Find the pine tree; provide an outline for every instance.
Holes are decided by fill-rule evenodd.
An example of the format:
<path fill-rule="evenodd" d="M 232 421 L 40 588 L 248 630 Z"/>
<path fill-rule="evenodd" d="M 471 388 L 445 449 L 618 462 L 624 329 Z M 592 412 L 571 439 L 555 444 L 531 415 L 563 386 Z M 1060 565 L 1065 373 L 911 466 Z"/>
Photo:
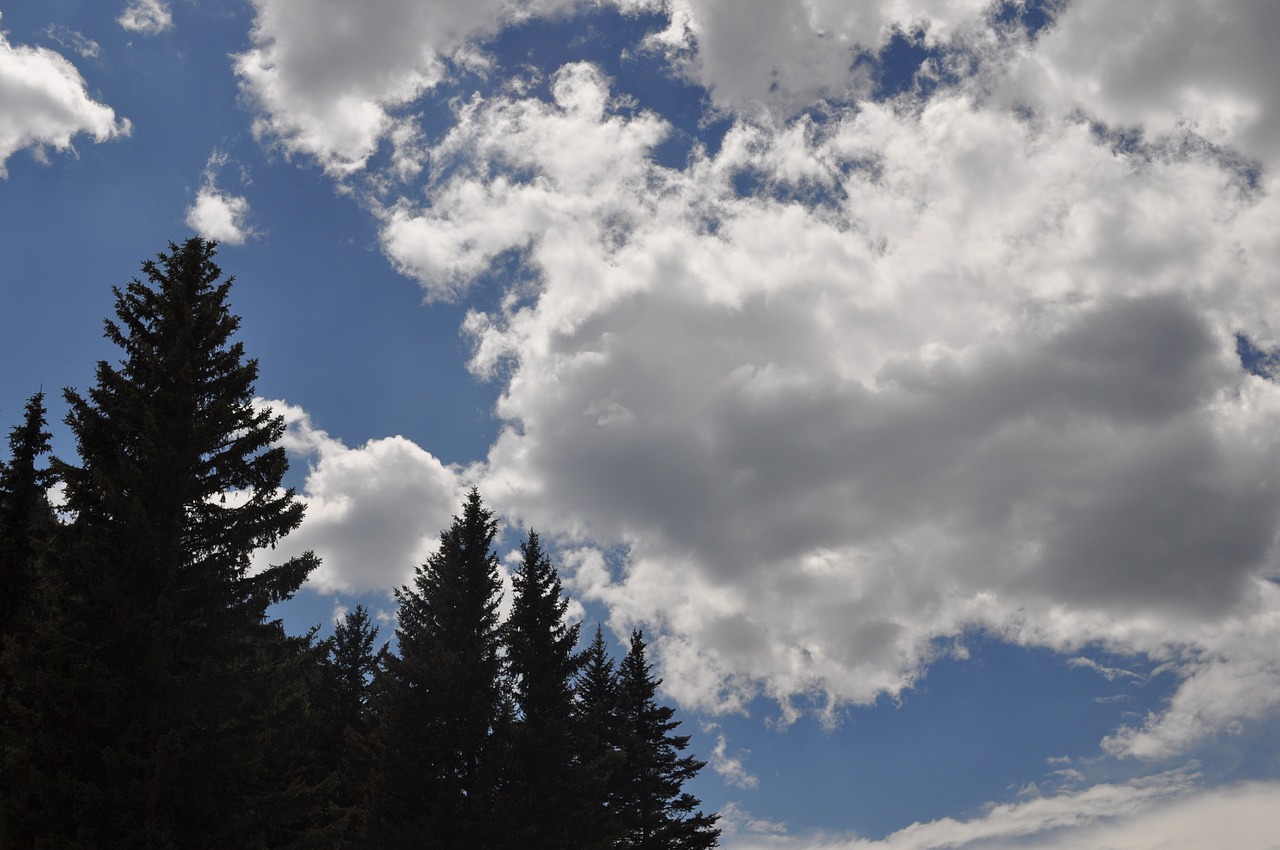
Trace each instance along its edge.
<path fill-rule="evenodd" d="M 619 709 L 619 688 L 613 662 L 607 651 L 601 627 L 597 625 L 593 638 L 583 654 L 583 663 L 575 682 L 575 731 L 577 735 L 576 749 L 584 769 L 584 776 L 581 790 L 584 812 L 577 846 L 584 848 L 614 848 L 622 838 L 622 829 L 615 816 L 619 795 L 614 793 L 613 785 L 622 778 L 619 772 L 623 757 Z"/>
<path fill-rule="evenodd" d="M 10 463 L 0 462 L 0 788 L 15 788 L 16 777 L 10 764 L 10 751 L 20 732 L 12 711 L 14 678 L 19 672 L 16 662 L 20 647 L 38 618 L 36 605 L 39 594 L 40 561 L 46 544 L 56 525 L 46 493 L 50 480 L 48 470 L 38 468 L 39 458 L 48 452 L 50 436 L 45 426 L 45 410 L 42 391 L 31 397 L 26 404 L 23 423 L 13 428 L 10 434 Z M 0 846 L 11 846 L 4 821 L 0 818 Z"/>
<path fill-rule="evenodd" d="M 504 633 L 519 716 L 511 731 L 508 794 L 508 813 L 518 846 L 531 849 L 576 846 L 585 813 L 582 791 L 586 775 L 575 743 L 573 680 L 583 661 L 576 649 L 580 626 L 564 622 L 569 600 L 564 596 L 558 572 L 542 548 L 538 535 L 532 529 L 521 546 L 522 560 L 513 578 L 514 602 Z"/>
<path fill-rule="evenodd" d="M 17 793 L 5 799 L 4 839 L 19 846 L 152 847 L 285 846 L 314 839 L 314 826 L 295 818 L 310 805 L 297 754 L 283 732 L 306 711 L 302 678 L 308 639 L 287 639 L 278 621 L 267 621 L 267 606 L 290 597 L 317 563 L 310 554 L 251 573 L 251 553 L 276 542 L 301 522 L 303 507 L 280 485 L 288 463 L 279 441 L 284 421 L 252 403 L 257 365 L 232 338 L 240 323 L 226 305 L 231 284 L 214 262 L 215 244 L 195 237 L 142 264 L 145 278 L 114 289 L 116 319 L 105 321 L 106 336 L 124 352 L 118 367 L 100 361 L 88 398 L 67 389 L 68 423 L 76 439 L 80 465 L 55 462 L 73 520 L 50 553 L 46 578 L 49 612 L 17 659 L 21 671 L 11 702 L 24 745 L 8 759 Z"/>
<path fill-rule="evenodd" d="M 683 784 L 694 777 L 705 764 L 692 756 L 679 755 L 688 745 L 690 737 L 673 734 L 680 722 L 673 719 L 675 709 L 657 704 L 655 691 L 661 681 L 653 678 L 646 656 L 646 647 L 641 631 L 632 632 L 629 651 L 618 670 L 618 713 L 623 759 L 614 774 L 614 816 L 624 832 L 618 847 L 630 850 L 682 850 L 716 847 L 720 831 L 714 825 L 719 816 L 698 812 L 699 800 L 683 790 Z"/>
<path fill-rule="evenodd" d="M 398 655 L 389 658 L 377 690 L 377 767 L 371 823 L 373 844 L 384 847 L 472 848 L 498 845 L 501 822 L 495 813 L 501 760 L 495 743 L 503 738 L 508 703 L 500 644 L 498 611 L 501 589 L 497 559 L 491 549 L 497 527 L 492 512 L 484 507 L 478 492 L 473 488 L 450 528 L 441 533 L 439 549 L 415 573 L 413 584 L 395 591 L 399 602 Z"/>
<path fill-rule="evenodd" d="M 347 844 L 355 846 L 367 828 L 367 796 L 371 761 L 369 736 L 372 726 L 370 699 L 375 678 L 385 657 L 387 647 L 375 648 L 378 633 L 364 605 L 359 605 L 338 621 L 333 635 L 322 646 L 324 654 L 318 703 L 319 723 L 312 752 L 321 773 L 334 777 L 333 804 L 345 817 L 344 836 Z"/>
<path fill-rule="evenodd" d="M 10 463 L 0 462 L 0 642 L 14 630 L 18 617 L 31 607 L 36 582 L 38 554 L 55 526 L 53 511 L 45 492 L 52 481 L 50 470 L 38 468 L 39 459 L 49 452 L 51 436 L 47 429 L 43 392 L 37 392 L 25 404 L 23 424 L 13 427 L 9 437 Z"/>

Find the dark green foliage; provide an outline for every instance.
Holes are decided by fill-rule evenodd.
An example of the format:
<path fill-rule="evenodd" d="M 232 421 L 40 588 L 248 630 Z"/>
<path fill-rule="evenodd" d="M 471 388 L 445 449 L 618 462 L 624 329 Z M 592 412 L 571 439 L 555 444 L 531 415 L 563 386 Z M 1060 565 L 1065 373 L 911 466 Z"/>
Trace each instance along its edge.
<path fill-rule="evenodd" d="M 583 793 L 586 776 L 574 728 L 574 677 L 583 662 L 576 649 L 580 625 L 565 625 L 567 603 L 556 568 L 544 552 L 536 532 L 530 531 L 527 540 L 521 544 L 522 560 L 513 578 L 514 598 L 511 614 L 505 628 L 509 666 L 519 713 L 511 731 L 506 812 L 518 845 L 525 848 L 560 848 L 575 845 L 587 815 Z"/>
<path fill-rule="evenodd" d="M 582 847 L 612 848 L 621 840 L 623 829 L 614 814 L 618 809 L 614 778 L 623 763 L 622 738 L 619 714 L 619 690 L 613 662 L 608 653 L 601 628 L 598 624 L 592 640 L 583 654 L 583 665 L 576 680 L 575 731 L 578 737 L 577 746 L 585 771 L 582 795 L 587 811 L 583 821 Z"/>
<path fill-rule="evenodd" d="M 359 604 L 355 609 L 347 613 L 335 628 L 334 634 L 324 644 L 327 653 L 326 662 L 325 702 L 336 723 L 342 727 L 365 732 L 369 722 L 369 701 L 373 678 L 385 653 L 385 647 L 375 650 L 378 628 L 372 624 L 367 609 Z"/>
<path fill-rule="evenodd" d="M 713 847 L 720 832 L 682 787 L 704 764 L 687 755 L 672 709 L 659 705 L 640 632 L 616 673 L 600 629 L 582 653 L 557 570 L 532 530 L 522 546 L 510 619 L 498 622 L 501 582 L 493 545 L 498 525 L 474 488 L 411 585 L 399 588 L 398 655 L 376 647 L 377 631 L 363 606 L 349 613 L 327 641 L 286 635 L 267 607 L 291 597 L 318 562 L 310 553 L 277 566 L 251 564 L 254 552 L 274 545 L 302 521 L 302 505 L 281 485 L 287 462 L 282 448 L 283 420 L 252 404 L 257 362 L 245 359 L 213 244 L 196 237 L 143 264 L 144 278 L 116 291 L 115 319 L 106 321 L 106 336 L 124 352 L 116 366 L 101 362 L 88 394 L 65 391 L 78 462 L 39 463 L 49 449 L 43 394 L 34 395 L 10 437 L 10 459 L 0 473 L 0 848 L 313 848 L 334 847 L 603 850 Z M 55 478 L 65 485 L 65 513 L 55 513 L 46 495 Z"/>
<path fill-rule="evenodd" d="M 311 751 L 321 774 L 333 777 L 333 807 L 346 819 L 343 833 L 346 844 L 355 845 L 367 829 L 367 793 L 372 763 L 369 736 L 373 721 L 370 703 L 374 679 L 386 657 L 386 647 L 375 648 L 379 628 L 372 624 L 367 609 L 359 605 L 337 624 L 333 636 L 322 644 L 323 656 L 319 695 L 317 701 L 318 736 Z"/>
<path fill-rule="evenodd" d="M 398 629 L 399 656 L 389 659 L 378 690 L 377 768 L 371 822 L 376 846 L 470 848 L 496 845 L 503 822 L 495 815 L 509 708 L 500 645 L 498 610 L 501 588 L 497 559 L 491 550 L 497 523 L 473 488 L 450 528 L 441 533 L 439 549 L 415 573 L 413 584 L 396 590 L 400 606 Z"/>
<path fill-rule="evenodd" d="M 33 602 L 36 579 L 38 555 L 55 527 L 54 515 L 45 492 L 52 483 L 51 472 L 38 467 L 39 459 L 50 450 L 50 435 L 46 428 L 46 416 L 43 391 L 30 398 L 25 406 L 23 423 L 13 428 L 9 436 L 10 463 L 0 463 L 0 642 L 13 631 L 20 616 L 28 611 Z"/>
<path fill-rule="evenodd" d="M 215 244 L 194 238 L 143 264 L 145 283 L 136 279 L 116 294 L 116 320 L 106 321 L 106 336 L 124 351 L 119 367 L 101 361 L 87 398 L 68 389 L 68 421 L 78 444 L 79 465 L 55 462 L 74 521 L 56 537 L 42 580 L 48 611 L 9 660 L 16 675 L 10 717 L 21 741 L 6 759 L 15 792 L 5 798 L 5 840 L 15 846 L 155 847 L 287 846 L 313 842 L 323 830 L 295 731 L 306 725 L 309 639 L 288 638 L 266 615 L 267 605 L 290 597 L 317 563 L 310 554 L 251 574 L 250 554 L 277 541 L 301 522 L 302 506 L 280 484 L 288 462 L 278 442 L 284 422 L 252 404 L 257 366 L 232 339 L 239 323 L 225 304 L 231 282 L 213 262 Z"/>
<path fill-rule="evenodd" d="M 653 679 L 641 631 L 632 632 L 629 652 L 619 667 L 617 679 L 619 735 L 624 759 L 613 774 L 614 814 L 623 830 L 623 837 L 617 846 L 629 850 L 665 850 L 679 848 L 708 848 L 716 845 L 720 831 L 714 825 L 718 817 L 698 812 L 699 800 L 682 790 L 684 782 L 694 777 L 706 763 L 680 753 L 688 747 L 689 737 L 672 734 L 679 724 L 674 718 L 674 709 L 656 703 L 656 688 L 660 680 Z"/>

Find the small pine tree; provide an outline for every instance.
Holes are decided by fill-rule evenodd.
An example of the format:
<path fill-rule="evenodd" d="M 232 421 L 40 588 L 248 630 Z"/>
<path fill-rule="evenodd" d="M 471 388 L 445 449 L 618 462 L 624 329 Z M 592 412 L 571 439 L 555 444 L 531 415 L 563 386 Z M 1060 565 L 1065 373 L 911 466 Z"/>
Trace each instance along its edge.
<path fill-rule="evenodd" d="M 371 762 L 369 736 L 372 724 L 370 700 L 375 677 L 385 657 L 387 647 L 375 648 L 378 632 L 363 604 L 358 606 L 338 621 L 333 635 L 322 644 L 323 657 L 318 702 L 319 723 L 312 753 L 321 773 L 334 777 L 333 806 L 345 815 L 344 837 L 349 844 L 356 845 L 367 828 L 367 796 Z"/>
<path fill-rule="evenodd" d="M 684 850 L 715 847 L 721 831 L 714 826 L 719 816 L 705 814 L 698 810 L 700 802 L 682 789 L 706 764 L 693 757 L 679 755 L 688 745 L 690 737 L 672 734 L 679 724 L 671 707 L 659 705 L 656 700 L 656 688 L 662 682 L 653 677 L 647 660 L 642 632 L 632 632 L 629 651 L 618 670 L 618 716 L 623 758 L 614 775 L 614 816 L 624 832 L 618 847 L 631 850 Z"/>
<path fill-rule="evenodd" d="M 450 528 L 441 533 L 439 549 L 415 573 L 413 584 L 395 591 L 399 602 L 398 655 L 389 657 L 377 689 L 376 769 L 370 822 L 372 843 L 385 847 L 471 848 L 498 845 L 502 823 L 496 812 L 501 759 L 494 749 L 508 715 L 498 616 L 501 588 L 497 558 L 491 549 L 497 526 L 492 512 L 484 507 L 478 492 L 473 488 Z"/>

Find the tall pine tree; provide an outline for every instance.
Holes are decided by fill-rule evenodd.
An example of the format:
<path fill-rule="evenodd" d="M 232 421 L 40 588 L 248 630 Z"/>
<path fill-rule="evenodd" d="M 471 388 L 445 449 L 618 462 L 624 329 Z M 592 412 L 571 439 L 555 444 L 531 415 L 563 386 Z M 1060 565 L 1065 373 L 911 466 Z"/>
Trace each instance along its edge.
<path fill-rule="evenodd" d="M 509 719 L 498 612 L 501 590 L 497 557 L 491 550 L 497 526 L 492 512 L 483 506 L 479 493 L 473 488 L 450 528 L 441 533 L 439 549 L 415 573 L 412 585 L 399 588 L 398 656 L 390 657 L 376 693 L 378 766 L 375 777 L 371 822 L 371 843 L 386 848 L 473 848 L 498 846 L 506 824 L 497 811 L 502 757 L 496 750 Z"/>
<path fill-rule="evenodd" d="M 51 472 L 39 466 L 40 458 L 49 452 L 51 434 L 47 431 L 43 391 L 31 396 L 25 406 L 23 423 L 12 428 L 9 439 L 10 462 L 0 462 L 0 642 L 15 629 L 17 620 L 31 607 L 36 584 L 38 555 L 55 527 L 53 511 L 45 492 L 52 482 Z"/>
<path fill-rule="evenodd" d="M 514 601 L 504 630 L 518 716 L 511 730 L 507 791 L 508 815 L 517 845 L 532 850 L 578 846 L 587 811 L 583 793 L 587 775 L 574 728 L 574 678 L 583 661 L 576 649 L 580 626 L 564 622 L 568 606 L 556 568 L 542 548 L 537 533 L 531 530 L 521 547 L 522 559 L 513 578 Z"/>
<path fill-rule="evenodd" d="M 682 788 L 706 764 L 691 756 L 679 755 L 688 746 L 689 736 L 672 734 L 679 724 L 671 707 L 660 705 L 656 700 L 656 689 L 661 681 L 654 678 L 646 656 L 646 646 L 641 631 L 632 632 L 629 651 L 619 668 L 617 681 L 619 734 L 623 757 L 614 774 L 613 813 L 624 834 L 617 846 L 626 850 L 694 850 L 716 846 L 720 832 L 714 825 L 719 816 L 705 814 L 698 810 L 700 802 Z"/>
<path fill-rule="evenodd" d="M 291 596 L 317 562 L 310 554 L 256 572 L 249 569 L 252 552 L 275 543 L 302 521 L 302 506 L 280 485 L 288 462 L 278 442 L 284 421 L 252 404 L 257 366 L 233 337 L 240 323 L 226 305 L 231 283 L 214 262 L 215 244 L 195 237 L 142 264 L 145 279 L 114 290 L 116 320 L 106 320 L 106 336 L 124 352 L 118 367 L 101 361 L 88 397 L 68 389 L 68 423 L 77 441 L 79 464 L 55 463 L 74 522 L 59 536 L 45 572 L 50 611 L 20 652 L 11 706 L 24 744 L 8 753 L 14 793 L 6 797 L 3 821 L 7 846 L 164 847 L 287 846 L 314 840 L 314 825 L 298 818 L 309 806 L 302 770 L 282 733 L 307 710 L 298 675 L 310 641 L 286 638 L 278 621 L 267 621 L 267 607 Z"/>
<path fill-rule="evenodd" d="M 619 712 L 619 689 L 613 661 L 608 654 L 601 627 L 597 625 L 593 638 L 583 654 L 583 664 L 575 682 L 574 726 L 577 737 L 576 749 L 585 771 L 584 781 L 580 791 L 585 809 L 582 821 L 580 846 L 584 848 L 615 848 L 624 832 L 616 816 L 620 796 L 613 787 L 621 781 L 619 770 L 624 757 Z"/>

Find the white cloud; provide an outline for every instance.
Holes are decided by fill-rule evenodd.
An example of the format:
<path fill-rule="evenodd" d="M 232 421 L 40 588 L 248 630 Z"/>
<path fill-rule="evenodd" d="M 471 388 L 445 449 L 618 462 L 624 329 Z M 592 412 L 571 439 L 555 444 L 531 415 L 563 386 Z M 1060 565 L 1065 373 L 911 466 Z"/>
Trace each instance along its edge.
<path fill-rule="evenodd" d="M 1238 331 L 1265 347 L 1280 345 L 1279 184 L 1272 173 L 1243 174 L 1230 150 L 1268 155 L 1271 94 L 1263 89 L 1272 58 L 1250 48 L 1189 95 L 1180 75 L 1122 85 L 1114 62 L 1093 86 L 1083 65 L 1094 45 L 1173 50 L 1201 18 L 1188 1 L 1137 34 L 1113 23 L 1124 12 L 1081 1 L 1036 42 L 986 27 L 990 3 L 756 4 L 687 0 L 670 4 L 672 28 L 654 40 L 738 117 L 714 155 L 697 149 L 680 171 L 654 165 L 650 154 L 669 128 L 658 115 L 618 111 L 606 76 L 581 62 L 555 71 L 550 103 L 517 92 L 467 101 L 444 139 L 432 145 L 399 113 L 440 79 L 442 58 L 498 25 L 516 6 L 384 3 L 348 22 L 335 5 L 310 16 L 294 1 L 258 0 L 253 49 L 237 60 L 243 84 L 262 110 L 258 129 L 340 177 L 358 171 L 387 138 L 400 176 L 428 173 L 426 197 L 392 197 L 378 212 L 385 254 L 434 298 L 460 298 L 495 259 L 518 251 L 531 278 L 466 318 L 476 374 L 504 381 L 498 413 L 508 423 L 477 475 L 495 507 L 572 545 L 567 577 L 581 595 L 608 605 L 616 625 L 649 625 L 669 692 L 687 706 L 734 712 L 762 693 L 776 699 L 785 720 L 813 696 L 833 721 L 840 706 L 908 688 L 942 650 L 972 629 L 1077 655 L 1092 646 L 1163 661 L 1183 679 L 1167 711 L 1106 739 L 1112 754 L 1164 757 L 1276 712 L 1276 603 L 1280 387 L 1242 371 L 1234 350 Z M 827 118 L 783 121 L 795 104 L 860 91 L 850 58 L 919 23 L 932 43 L 970 51 L 983 73 L 918 103 L 827 105 Z M 1201 45 L 1217 56 L 1260 8 L 1229 4 Z M 1150 130 L 1142 144 L 1116 146 L 1096 133 L 1089 117 Z M 612 569 L 600 553 L 611 546 L 629 554 Z M 743 198 L 734 183 L 745 174 L 761 188 Z"/>
<path fill-rule="evenodd" d="M 206 238 L 234 245 L 242 244 L 252 231 L 244 224 L 250 211 L 247 199 L 218 191 L 215 186 L 204 184 L 198 191 L 195 201 L 187 210 L 185 219 L 188 226 Z"/>
<path fill-rule="evenodd" d="M 1018 95 L 1060 111 L 1078 105 L 1091 115 L 1120 129 L 1137 127 L 1155 135 L 1187 129 L 1275 165 L 1280 164 L 1280 94 L 1271 83 L 1280 73 L 1280 59 L 1274 49 L 1273 36 L 1280 28 L 1280 7 L 1263 0 L 1179 0 L 1162 4 L 1156 15 L 1133 4 L 1111 3 L 1104 0 L 1074 0 L 1065 6 L 1056 24 L 1026 56 L 1010 78 Z"/>
<path fill-rule="evenodd" d="M 469 315 L 476 373 L 508 376 L 497 412 L 511 423 L 491 449 L 484 489 L 495 505 L 539 528 L 630 550 L 621 576 L 600 568 L 574 580 L 581 593 L 608 604 L 618 622 L 655 626 L 668 690 L 686 706 L 738 711 L 760 692 L 777 698 L 786 717 L 797 695 L 821 697 L 832 720 L 840 706 L 908 688 L 946 640 L 975 628 L 1070 652 L 1094 642 L 1124 653 L 1163 655 L 1194 682 L 1202 663 L 1228 679 L 1251 675 L 1245 644 L 1271 645 L 1278 627 L 1260 613 L 1273 604 L 1280 491 L 1274 487 L 1280 388 L 1243 372 L 1234 353 L 1237 330 L 1274 345 L 1276 256 L 1265 223 L 1278 221 L 1274 198 L 1239 193 L 1235 175 L 1212 156 L 1118 155 L 1073 117 L 1031 123 L 958 92 L 938 96 L 915 114 L 866 103 L 820 126 L 803 119 L 776 131 L 740 121 L 717 152 L 676 173 L 647 159 L 666 127 L 653 115 L 615 116 L 605 78 L 581 64 L 557 72 L 554 103 L 508 97 L 473 101 L 429 158 L 452 168 L 421 208 L 404 201 L 385 217 L 383 249 L 434 296 L 457 295 L 497 255 L 523 250 L 538 288 L 514 293 L 502 309 Z M 1251 705 L 1195 704 L 1203 723 L 1184 725 L 1176 698 L 1169 714 L 1108 743 L 1114 752 L 1156 753 L 1148 734 L 1185 746 L 1212 730 L 1270 706 L 1265 686 L 1238 691 Z M 760 179 L 763 196 L 739 198 L 731 179 L 746 170 Z"/>
<path fill-rule="evenodd" d="M 76 51 L 82 58 L 97 58 L 101 52 L 100 45 L 95 41 L 74 30 L 59 24 L 52 24 L 45 28 L 45 35 L 65 48 Z"/>
<path fill-rule="evenodd" d="M 427 4 L 413 0 L 391 0 L 354 6 L 346 0 L 253 0 L 257 13 L 251 36 L 254 47 L 235 58 L 235 66 L 243 87 L 261 112 L 253 127 L 257 136 L 277 141 L 288 152 L 314 157 L 335 177 L 360 171 L 383 139 L 402 130 L 403 122 L 392 115 L 396 108 L 410 103 L 444 78 L 443 58 L 464 47 L 469 36 L 495 31 L 501 19 L 551 11 L 567 4 L 567 0 L 444 0 Z"/>
<path fill-rule="evenodd" d="M 126 30 L 146 35 L 155 35 L 173 28 L 172 13 L 167 3 L 162 0 L 130 0 L 116 23 Z"/>
<path fill-rule="evenodd" d="M 1272 850 L 1280 823 L 1280 783 L 1249 783 L 1206 790 L 1196 788 L 1196 776 L 1180 770 L 1121 784 L 1093 786 L 1085 790 L 992 807 L 983 817 L 962 821 L 948 818 L 912 825 L 879 840 L 833 835 L 806 836 L 762 835 L 741 828 L 730 831 L 721 842 L 727 850 L 943 850 L 1006 850 L 1033 847 L 1043 850 L 1073 850 L 1084 847 L 1117 850 L 1200 850 L 1211 846 L 1237 850 Z M 749 822 L 736 807 L 730 825 Z"/>
<path fill-rule="evenodd" d="M 727 737 L 722 731 L 717 737 L 717 742 L 710 756 L 709 763 L 713 770 L 722 777 L 726 784 L 745 789 L 753 789 L 758 787 L 759 779 L 746 768 L 743 759 L 746 753 L 741 751 L 737 754 L 731 755 L 728 749 Z"/>
<path fill-rule="evenodd" d="M 766 106 L 785 117 L 821 98 L 847 99 L 867 94 L 871 82 L 855 64 L 860 54 L 877 54 L 896 32 L 923 31 L 927 43 L 945 42 L 984 17 L 992 5 L 988 0 L 897 0 L 852 4 L 838 0 L 800 0 L 781 4 L 770 0 L 672 0 L 670 27 L 652 40 L 653 46 L 672 52 L 674 59 L 724 107 L 748 112 Z"/>
<path fill-rule="evenodd" d="M 314 426 L 305 410 L 281 401 L 263 401 L 285 417 L 288 428 L 282 443 L 292 456 L 308 459 L 308 472 L 300 497 L 307 507 L 302 527 L 287 536 L 276 550 L 259 552 L 258 559 L 274 563 L 312 549 L 323 561 L 310 578 L 309 585 L 323 593 L 383 591 L 405 584 L 436 546 L 441 529 L 447 528 L 462 498 L 464 488 L 458 473 L 410 441 L 398 436 L 370 441 L 353 449 Z"/>
<path fill-rule="evenodd" d="M 185 220 L 188 226 L 204 237 L 233 245 L 243 244 L 247 238 L 257 235 L 248 222 L 251 207 L 245 197 L 224 192 L 217 187 L 218 170 L 229 161 L 226 154 L 215 150 L 206 164 L 202 185 L 198 190 L 193 204 L 187 209 Z"/>
<path fill-rule="evenodd" d="M 89 96 L 84 79 L 73 65 L 61 55 L 48 49 L 10 44 L 4 31 L 0 31 L 0 177 L 7 177 L 5 164 L 9 157 L 20 149 L 31 148 L 39 159 L 44 159 L 44 147 L 50 146 L 59 151 L 74 153 L 72 138 L 80 133 L 89 133 L 97 143 L 129 134 L 131 127 L 129 119 L 118 119 L 111 108 L 95 101 Z"/>

